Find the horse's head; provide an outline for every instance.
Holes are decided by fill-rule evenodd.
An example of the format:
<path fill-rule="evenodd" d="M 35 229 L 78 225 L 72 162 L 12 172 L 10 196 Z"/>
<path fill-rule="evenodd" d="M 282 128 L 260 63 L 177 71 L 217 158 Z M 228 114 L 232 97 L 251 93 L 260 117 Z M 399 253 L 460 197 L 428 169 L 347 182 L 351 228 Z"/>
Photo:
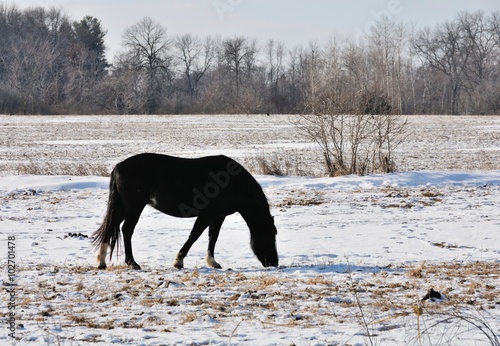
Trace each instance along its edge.
<path fill-rule="evenodd" d="M 279 264 L 278 254 L 276 247 L 276 240 L 277 230 L 274 224 L 274 219 L 272 216 L 268 221 L 263 224 L 260 224 L 257 229 L 251 230 L 251 246 L 253 251 L 256 256 L 260 261 L 264 267 L 275 266 L 276 268 Z"/>

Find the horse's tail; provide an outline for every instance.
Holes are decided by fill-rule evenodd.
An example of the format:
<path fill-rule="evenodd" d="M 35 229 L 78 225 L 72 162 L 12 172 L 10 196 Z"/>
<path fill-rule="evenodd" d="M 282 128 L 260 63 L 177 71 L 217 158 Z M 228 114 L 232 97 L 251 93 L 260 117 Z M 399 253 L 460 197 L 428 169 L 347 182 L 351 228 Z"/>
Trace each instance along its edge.
<path fill-rule="evenodd" d="M 116 245 L 119 244 L 120 236 L 120 225 L 124 218 L 124 210 L 118 191 L 116 183 L 117 175 L 116 168 L 111 172 L 109 190 L 109 196 L 106 214 L 100 227 L 93 233 L 93 245 L 98 248 L 105 244 L 109 245 L 110 249 L 110 260 L 112 257 L 113 251 Z"/>

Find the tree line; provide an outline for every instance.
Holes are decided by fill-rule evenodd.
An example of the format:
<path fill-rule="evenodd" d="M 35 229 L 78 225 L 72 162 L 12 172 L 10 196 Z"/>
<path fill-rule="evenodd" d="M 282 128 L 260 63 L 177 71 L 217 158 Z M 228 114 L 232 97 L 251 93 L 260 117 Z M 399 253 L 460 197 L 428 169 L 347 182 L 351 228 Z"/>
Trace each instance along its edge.
<path fill-rule="evenodd" d="M 17 114 L 138 114 L 219 113 L 442 114 L 500 114 L 500 12 L 461 12 L 452 20 L 418 30 L 412 25 L 396 22 L 386 17 L 381 18 L 361 37 L 333 36 L 323 45 L 313 41 L 306 45 L 291 47 L 272 39 L 262 43 L 247 37 L 197 36 L 190 34 L 172 36 L 168 34 L 166 26 L 147 17 L 126 28 L 122 35 L 122 47 L 111 62 L 106 60 L 105 30 L 100 20 L 91 15 L 74 22 L 60 9 L 37 7 L 22 10 L 13 5 L 0 4 L 0 113 Z"/>

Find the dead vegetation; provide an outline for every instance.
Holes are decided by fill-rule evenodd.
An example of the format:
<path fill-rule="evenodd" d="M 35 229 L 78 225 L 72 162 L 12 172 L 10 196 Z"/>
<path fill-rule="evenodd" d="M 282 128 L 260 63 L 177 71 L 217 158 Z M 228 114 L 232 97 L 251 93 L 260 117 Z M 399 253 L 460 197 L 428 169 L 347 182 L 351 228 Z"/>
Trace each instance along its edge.
<path fill-rule="evenodd" d="M 373 200 L 373 203 L 380 203 L 382 208 L 398 208 L 409 209 L 417 207 L 429 207 L 444 201 L 444 193 L 436 189 L 425 188 L 409 189 L 400 189 L 389 187 L 381 190 L 385 194 L 383 198 L 378 198 Z"/>
<path fill-rule="evenodd" d="M 309 168 L 310 164 L 310 159 L 305 152 L 297 150 L 283 150 L 279 153 L 263 153 L 245 158 L 243 162 L 249 171 L 254 174 L 264 175 L 285 176 L 314 176 L 315 172 Z"/>
<path fill-rule="evenodd" d="M 325 268 L 322 275 L 290 275 L 286 272 L 307 272 L 307 267 L 282 268 L 276 272 L 264 272 L 214 271 L 206 269 L 175 271 L 154 270 L 133 272 L 121 266 L 111 267 L 105 272 L 97 272 L 91 267 L 68 268 L 62 267 L 49 271 L 40 271 L 35 284 L 21 283 L 23 296 L 31 299 L 19 299 L 19 318 L 26 323 L 33 322 L 39 324 L 56 323 L 66 326 L 83 326 L 90 329 L 137 328 L 149 328 L 155 331 L 175 331 L 177 327 L 167 315 L 176 314 L 180 325 L 188 325 L 199 319 L 210 319 L 216 322 L 225 322 L 237 320 L 255 320 L 274 328 L 297 328 L 322 327 L 354 320 L 365 329 L 366 337 L 374 340 L 386 330 L 397 329 L 414 330 L 416 341 L 422 331 L 417 325 L 425 318 L 440 323 L 444 315 L 457 322 L 467 323 L 474 316 L 476 323 L 487 311 L 498 309 L 500 290 L 500 262 L 432 263 L 425 262 L 418 265 L 398 268 L 387 268 L 371 273 L 348 272 L 337 273 L 334 266 Z M 420 302 L 423 296 L 431 286 L 448 298 L 440 303 Z M 102 313 L 95 315 L 96 305 Z M 20 268 L 21 272 L 33 269 Z"/>
<path fill-rule="evenodd" d="M 38 161 L 30 161 L 26 163 L 19 163 L 17 166 L 17 175 L 60 175 L 83 176 L 101 176 L 108 177 L 110 170 L 106 165 L 99 163 L 89 163 L 91 162 L 75 163 L 49 162 L 40 160 Z"/>
<path fill-rule="evenodd" d="M 287 191 L 287 195 L 282 197 L 282 199 L 273 204 L 274 207 L 285 208 L 296 206 L 310 206 L 319 205 L 323 204 L 327 202 L 324 195 L 321 191 L 315 190 L 306 190 L 299 189 Z"/>

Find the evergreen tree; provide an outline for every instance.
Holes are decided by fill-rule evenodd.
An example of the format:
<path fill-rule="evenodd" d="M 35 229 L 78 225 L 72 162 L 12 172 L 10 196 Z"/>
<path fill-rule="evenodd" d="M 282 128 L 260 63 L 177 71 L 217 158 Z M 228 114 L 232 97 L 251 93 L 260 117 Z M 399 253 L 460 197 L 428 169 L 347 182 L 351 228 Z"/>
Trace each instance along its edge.
<path fill-rule="evenodd" d="M 104 38 L 107 32 L 102 28 L 101 21 L 94 17 L 90 16 L 86 16 L 81 21 L 73 23 L 73 30 L 76 42 L 79 45 L 87 52 L 87 60 L 84 66 L 86 70 L 95 72 L 100 77 L 104 76 L 108 67 L 110 66 L 107 62 L 105 55 L 105 47 Z"/>

